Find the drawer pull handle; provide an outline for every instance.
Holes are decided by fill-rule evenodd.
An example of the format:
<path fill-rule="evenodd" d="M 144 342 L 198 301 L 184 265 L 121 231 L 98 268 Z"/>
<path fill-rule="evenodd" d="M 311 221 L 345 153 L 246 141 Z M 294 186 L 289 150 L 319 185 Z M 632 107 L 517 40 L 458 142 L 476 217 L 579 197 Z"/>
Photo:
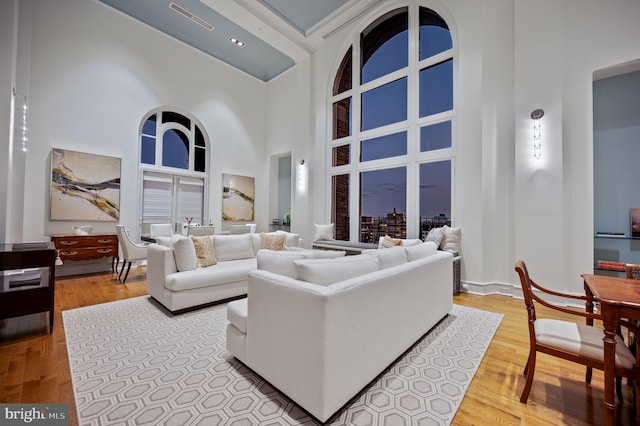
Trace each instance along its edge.
<path fill-rule="evenodd" d="M 67 240 L 64 240 L 60 241 L 61 246 L 62 245 L 69 246 L 75 245 L 79 243 L 79 241 L 75 240 L 70 240 L 72 241 Z"/>
<path fill-rule="evenodd" d="M 68 251 L 63 251 L 59 254 L 66 256 L 74 256 L 78 254 L 78 252 L 76 251 L 72 251 L 66 252 Z"/>
<path fill-rule="evenodd" d="M 112 252 L 112 249 L 98 249 L 97 252 L 101 254 L 107 254 Z"/>
<path fill-rule="evenodd" d="M 110 239 L 101 239 L 96 241 L 99 243 L 102 244 L 107 244 L 112 243 L 112 240 Z"/>

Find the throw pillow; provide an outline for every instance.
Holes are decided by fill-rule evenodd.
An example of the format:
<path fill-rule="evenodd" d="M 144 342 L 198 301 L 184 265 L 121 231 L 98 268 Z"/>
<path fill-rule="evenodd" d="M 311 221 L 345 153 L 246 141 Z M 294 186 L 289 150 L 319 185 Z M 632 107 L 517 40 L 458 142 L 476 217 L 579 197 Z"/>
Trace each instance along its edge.
<path fill-rule="evenodd" d="M 257 254 L 257 267 L 259 270 L 263 270 L 277 274 L 287 276 L 293 278 L 295 277 L 294 261 L 306 258 L 308 256 L 307 252 L 297 251 L 286 251 L 280 250 L 276 251 L 265 249 L 260 249 Z"/>
<path fill-rule="evenodd" d="M 425 242 L 429 241 L 433 241 L 436 245 L 438 247 L 440 247 L 444 237 L 444 229 L 443 227 L 439 227 L 437 228 L 432 228 L 427 235 L 425 239 Z"/>
<path fill-rule="evenodd" d="M 215 251 L 212 238 L 205 236 L 199 237 L 195 236 L 191 236 L 194 246 L 199 267 L 205 267 L 214 265 L 218 262 L 215 256 Z"/>
<path fill-rule="evenodd" d="M 390 236 L 386 235 L 385 236 L 380 238 L 379 243 L 379 249 L 384 248 L 388 248 L 401 245 L 401 240 L 392 238 Z"/>
<path fill-rule="evenodd" d="M 440 245 L 440 249 L 443 250 L 450 251 L 456 255 L 460 252 L 461 238 L 461 228 L 454 228 L 444 225 L 444 236 L 443 240 Z"/>
<path fill-rule="evenodd" d="M 377 260 L 373 256 L 360 254 L 360 255 L 340 257 L 335 259 L 303 259 L 294 261 L 294 266 L 296 279 L 316 284 L 327 286 L 342 281 L 376 271 L 379 269 Z"/>
<path fill-rule="evenodd" d="M 272 234 L 260 233 L 260 249 L 264 249 L 273 250 L 279 251 L 284 250 L 285 241 L 287 236 L 283 234 Z"/>
<path fill-rule="evenodd" d="M 300 238 L 299 234 L 287 232 L 288 231 L 277 230 L 276 233 L 277 234 L 285 235 L 285 247 L 298 247 Z"/>
<path fill-rule="evenodd" d="M 250 258 L 255 257 L 254 247 L 252 241 L 252 234 L 226 235 L 219 235 L 215 234 L 213 238 L 216 256 L 218 262 L 224 261 Z"/>
<path fill-rule="evenodd" d="M 334 240 L 334 224 L 332 223 L 330 224 L 314 224 L 315 228 L 314 241 L 329 240 Z"/>
<path fill-rule="evenodd" d="M 396 246 L 383 250 L 381 249 L 373 249 L 363 250 L 361 254 L 367 254 L 376 257 L 378 261 L 380 269 L 386 269 L 395 266 L 407 263 L 407 255 L 404 247 Z"/>
<path fill-rule="evenodd" d="M 197 258 L 194 245 L 191 239 L 183 236 L 180 236 L 172 240 L 172 247 L 177 270 L 180 272 L 197 269 Z"/>
<path fill-rule="evenodd" d="M 403 247 L 406 252 L 407 261 L 411 262 L 412 261 L 432 255 L 437 253 L 437 247 L 434 242 L 430 241 L 429 242 L 425 242 L 415 246 L 407 247 Z"/>

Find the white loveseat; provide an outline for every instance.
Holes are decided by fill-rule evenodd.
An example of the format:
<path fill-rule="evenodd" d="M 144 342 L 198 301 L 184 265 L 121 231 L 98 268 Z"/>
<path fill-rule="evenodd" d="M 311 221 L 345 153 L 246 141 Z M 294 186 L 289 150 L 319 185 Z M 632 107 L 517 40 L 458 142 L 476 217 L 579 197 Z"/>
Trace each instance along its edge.
<path fill-rule="evenodd" d="M 441 320 L 452 309 L 452 253 L 437 251 L 434 243 L 425 243 L 414 247 L 397 247 L 334 259 L 296 259 L 291 269 L 280 265 L 270 270 L 256 270 L 249 273 L 248 297 L 228 303 L 227 350 L 323 423 L 327 420 Z"/>
<path fill-rule="evenodd" d="M 198 267 L 195 249 L 190 239 L 179 235 L 164 238 L 160 237 L 156 238 L 158 244 L 151 244 L 148 249 L 147 268 L 147 290 L 150 296 L 170 311 L 175 314 L 212 304 L 247 295 L 248 273 L 257 267 L 256 253 L 261 247 L 262 235 L 282 234 L 285 242 L 285 247 L 296 247 L 299 243 L 299 235 L 278 231 L 277 233 L 229 235 L 212 235 L 201 238 L 212 238 L 215 254 L 216 264 L 204 267 Z"/>

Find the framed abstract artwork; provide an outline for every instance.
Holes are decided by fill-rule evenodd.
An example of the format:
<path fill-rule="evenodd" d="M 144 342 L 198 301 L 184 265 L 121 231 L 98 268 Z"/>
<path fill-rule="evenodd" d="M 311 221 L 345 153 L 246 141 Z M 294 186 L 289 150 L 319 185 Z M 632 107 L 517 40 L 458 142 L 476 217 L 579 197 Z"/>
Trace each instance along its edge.
<path fill-rule="evenodd" d="M 254 206 L 255 178 L 223 173 L 223 180 L 222 218 L 225 221 L 254 221 Z"/>
<path fill-rule="evenodd" d="M 120 158 L 92 154 L 53 148 L 51 154 L 50 220 L 114 221 L 119 221 L 121 162 Z"/>

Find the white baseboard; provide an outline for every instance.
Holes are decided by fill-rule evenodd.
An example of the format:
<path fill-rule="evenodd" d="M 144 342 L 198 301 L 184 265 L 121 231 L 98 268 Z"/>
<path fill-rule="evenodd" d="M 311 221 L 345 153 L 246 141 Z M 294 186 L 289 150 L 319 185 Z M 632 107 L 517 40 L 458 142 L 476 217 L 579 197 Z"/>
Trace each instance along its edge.
<path fill-rule="evenodd" d="M 461 281 L 461 292 L 482 296 L 495 295 L 495 294 L 509 296 L 516 299 L 524 299 L 520 285 L 515 285 L 508 283 L 490 282 L 486 283 L 482 283 L 467 281 Z M 585 308 L 584 304 L 579 304 L 572 300 L 553 296 L 542 293 L 541 297 L 550 303 L 557 306 L 574 307 L 582 309 Z M 570 293 L 566 293 L 572 295 L 584 296 L 584 294 Z M 536 293 L 541 294 L 540 292 L 536 291 Z"/>

